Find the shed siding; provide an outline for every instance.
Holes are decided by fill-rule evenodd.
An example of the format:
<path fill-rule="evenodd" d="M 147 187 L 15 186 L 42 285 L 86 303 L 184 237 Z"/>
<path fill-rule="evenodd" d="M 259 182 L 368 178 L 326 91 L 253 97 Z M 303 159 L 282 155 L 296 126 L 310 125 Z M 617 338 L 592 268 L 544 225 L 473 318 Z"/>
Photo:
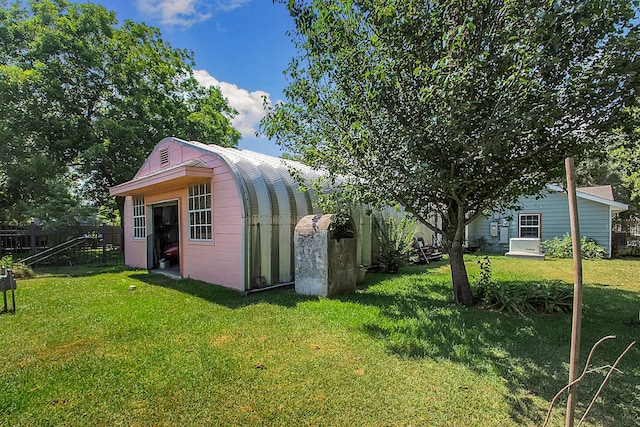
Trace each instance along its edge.
<path fill-rule="evenodd" d="M 242 229 L 244 225 L 241 202 L 234 178 L 227 165 L 212 155 L 174 142 L 169 139 L 155 148 L 137 174 L 136 179 L 155 173 L 172 166 L 176 166 L 188 161 L 197 159 L 214 169 L 212 181 L 212 208 L 213 238 L 211 242 L 191 241 L 189 237 L 187 188 L 173 189 L 172 184 L 159 182 L 152 187 L 149 194 L 144 194 L 146 207 L 154 204 L 177 199 L 179 206 L 180 246 L 180 272 L 182 276 L 230 287 L 239 290 L 243 290 L 242 265 Z M 133 240 L 131 197 L 126 197 L 125 217 L 126 263 L 132 267 L 147 268 L 147 255 L 146 240 Z M 169 149 L 169 164 L 162 165 L 160 159 L 160 150 Z M 152 232 L 150 223 L 147 232 Z"/>
<path fill-rule="evenodd" d="M 290 166 L 307 179 L 317 178 L 319 173 L 301 164 L 255 153 L 167 137 L 158 143 L 132 181 L 114 187 L 112 194 L 139 194 L 145 196 L 147 206 L 159 201 L 179 200 L 180 248 L 180 275 L 241 290 L 250 290 L 265 284 L 287 283 L 293 280 L 294 268 L 293 238 L 295 226 L 304 215 L 321 212 L 314 203 L 315 195 L 312 191 L 299 192 L 299 186 L 290 174 Z M 211 178 L 212 193 L 213 238 L 211 242 L 189 241 L 187 186 L 200 181 Z M 360 246 L 357 259 L 361 265 L 375 262 L 372 255 L 376 253 L 375 242 L 372 238 L 373 228 L 370 216 L 356 214 Z M 130 259 L 141 267 L 147 267 L 147 242 L 138 241 Z M 424 228 L 423 233 L 430 242 L 432 233 Z M 126 212 L 127 222 L 131 223 L 131 212 Z M 129 228 L 127 239 L 132 235 Z"/>
<path fill-rule="evenodd" d="M 133 226 L 132 197 L 128 195 L 125 199 L 124 210 L 125 221 L 124 222 L 124 234 L 125 256 L 125 264 L 130 267 L 147 269 L 146 250 L 146 239 L 133 239 Z"/>
<path fill-rule="evenodd" d="M 163 140 L 163 142 L 159 143 L 145 161 L 143 165 L 135 175 L 134 179 L 143 177 L 173 166 L 179 165 L 190 160 L 199 159 L 212 167 L 216 167 L 216 163 L 219 165 L 223 164 L 217 158 L 209 154 L 203 154 L 202 151 L 175 143 L 171 140 Z M 169 164 L 162 165 L 160 159 L 160 152 L 166 148 L 169 152 Z"/>

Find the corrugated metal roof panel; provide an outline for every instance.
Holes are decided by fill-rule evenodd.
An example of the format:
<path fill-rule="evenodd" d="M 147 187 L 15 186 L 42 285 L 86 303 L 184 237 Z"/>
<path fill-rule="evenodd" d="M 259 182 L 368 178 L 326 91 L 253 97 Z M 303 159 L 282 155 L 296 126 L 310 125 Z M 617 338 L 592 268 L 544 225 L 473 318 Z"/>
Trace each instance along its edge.
<path fill-rule="evenodd" d="M 320 177 L 316 171 L 302 164 L 249 151 L 204 144 L 196 141 L 188 141 L 172 138 L 174 142 L 199 149 L 217 156 L 227 164 L 238 174 L 237 178 L 246 192 L 245 233 L 245 260 L 246 266 L 245 289 L 249 290 L 257 286 L 291 282 L 294 278 L 293 236 L 295 225 L 303 216 L 319 212 L 314 206 L 315 195 L 308 191 L 300 191 L 300 187 L 290 172 L 291 167 L 303 178 L 309 181 Z"/>

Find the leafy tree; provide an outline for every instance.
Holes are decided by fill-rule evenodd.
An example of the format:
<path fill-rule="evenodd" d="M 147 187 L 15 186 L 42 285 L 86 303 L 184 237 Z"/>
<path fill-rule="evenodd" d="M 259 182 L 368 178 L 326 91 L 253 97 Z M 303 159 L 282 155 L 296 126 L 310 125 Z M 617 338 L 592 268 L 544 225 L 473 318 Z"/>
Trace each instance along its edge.
<path fill-rule="evenodd" d="M 620 124 L 600 145 L 600 149 L 577 156 L 576 178 L 579 186 L 613 185 L 615 200 L 628 204 L 630 208 L 618 216 L 618 220 L 623 221 L 640 217 L 640 167 L 640 109 L 637 104 L 621 111 Z"/>
<path fill-rule="evenodd" d="M 65 0 L 33 0 L 10 4 L 0 0 L 0 109 L 0 137 L 6 142 L 0 149 L 0 167 L 3 171 L 0 194 L 5 205 L 18 206 L 19 202 L 35 205 L 51 199 L 51 194 L 59 191 L 59 183 L 73 176 L 83 185 L 85 198 L 104 205 L 109 205 L 108 188 L 131 178 L 158 140 L 165 136 L 174 135 L 226 146 L 236 146 L 241 134 L 231 126 L 229 118 L 235 114 L 217 88 L 206 89 L 199 86 L 192 73 L 193 58 L 190 52 L 174 48 L 162 39 L 158 29 L 130 21 L 119 24 L 114 13 L 99 5 L 70 3 Z M 124 200 L 118 200 L 121 209 Z"/>
<path fill-rule="evenodd" d="M 292 153 L 304 155 L 306 163 L 326 171 L 326 181 L 341 182 L 340 196 L 358 202 L 399 203 L 429 228 L 443 235 L 448 246 L 455 302 L 463 304 L 474 303 L 463 258 L 464 227 L 488 209 L 510 208 L 521 195 L 532 195 L 563 175 L 563 159 L 591 148 L 611 126 L 618 111 L 638 85 L 631 77 L 637 70 L 637 8 L 631 0 L 555 1 L 363 0 L 340 2 L 329 0 L 292 0 L 285 2 L 296 25 L 291 37 L 299 52 L 288 68 L 287 102 L 275 105 L 262 124 L 262 130 Z M 443 218 L 441 229 L 427 219 L 435 211 Z"/>
<path fill-rule="evenodd" d="M 640 201 L 640 106 L 636 105 L 625 110 L 623 123 L 625 124 L 618 139 L 618 144 L 610 151 L 610 155 L 617 171 L 621 177 L 622 187 L 626 189 L 630 203 L 635 204 L 634 209 L 630 209 L 634 213 L 636 217 L 640 216 L 640 210 L 637 206 Z"/>

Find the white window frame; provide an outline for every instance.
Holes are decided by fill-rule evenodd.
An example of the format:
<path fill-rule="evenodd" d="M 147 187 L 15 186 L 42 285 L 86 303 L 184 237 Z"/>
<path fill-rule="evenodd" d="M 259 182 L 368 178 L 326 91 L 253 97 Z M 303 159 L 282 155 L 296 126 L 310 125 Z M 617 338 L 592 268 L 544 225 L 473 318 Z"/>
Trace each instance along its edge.
<path fill-rule="evenodd" d="M 192 241 L 197 241 L 210 242 L 213 240 L 212 227 L 213 223 L 212 218 L 212 213 L 211 182 L 189 185 L 188 192 L 188 198 L 189 238 Z"/>
<path fill-rule="evenodd" d="M 518 237 L 523 238 L 534 238 L 541 239 L 541 213 L 526 213 L 518 215 Z M 537 235 L 535 236 L 528 235 L 523 237 L 523 229 L 532 230 L 534 229 L 537 230 Z M 532 218 L 537 218 L 537 225 L 529 221 L 534 219 Z M 526 220 L 528 222 L 523 224 Z"/>
<path fill-rule="evenodd" d="M 145 206 L 144 197 L 132 197 L 132 219 L 133 229 L 132 227 L 133 238 L 138 240 L 146 238 L 146 211 Z"/>

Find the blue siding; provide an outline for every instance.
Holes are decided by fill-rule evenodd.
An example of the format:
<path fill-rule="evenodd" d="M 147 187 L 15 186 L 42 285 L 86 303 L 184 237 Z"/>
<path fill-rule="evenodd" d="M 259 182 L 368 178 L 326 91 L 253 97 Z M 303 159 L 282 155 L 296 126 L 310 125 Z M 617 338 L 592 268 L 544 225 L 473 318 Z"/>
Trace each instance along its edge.
<path fill-rule="evenodd" d="M 563 237 L 566 233 L 570 233 L 570 220 L 567 193 L 550 192 L 543 198 L 528 197 L 520 199 L 521 210 L 507 212 L 500 215 L 498 221 L 501 226 L 503 219 L 510 219 L 508 228 L 509 238 L 518 237 L 518 214 L 541 214 L 542 241 L 557 237 Z M 579 198 L 578 203 L 580 234 L 593 239 L 610 253 L 610 206 L 601 203 Z M 488 251 L 501 252 L 508 250 L 508 245 L 500 245 L 498 238 L 490 236 L 490 223 L 495 220 L 492 216 L 479 218 L 468 226 L 468 240 L 470 245 L 474 244 L 480 236 L 484 236 L 488 245 L 483 249 Z"/>

